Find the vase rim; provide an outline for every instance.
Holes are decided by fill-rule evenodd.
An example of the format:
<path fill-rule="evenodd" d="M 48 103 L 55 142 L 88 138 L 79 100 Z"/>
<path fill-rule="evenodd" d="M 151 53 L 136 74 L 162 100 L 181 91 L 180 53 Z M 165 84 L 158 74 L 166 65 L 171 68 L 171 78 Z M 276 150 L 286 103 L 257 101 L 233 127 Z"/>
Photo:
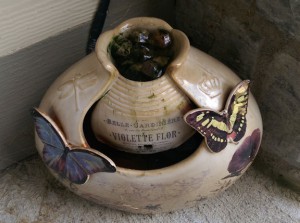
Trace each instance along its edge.
<path fill-rule="evenodd" d="M 111 75 L 116 76 L 120 75 L 117 69 L 113 63 L 108 51 L 108 47 L 113 37 L 131 29 L 146 27 L 149 29 L 164 29 L 170 32 L 170 33 L 173 38 L 174 47 L 173 45 L 174 57 L 168 66 L 165 73 L 171 75 L 183 64 L 187 57 L 190 48 L 190 44 L 188 39 L 186 35 L 182 32 L 180 30 L 174 29 L 165 21 L 157 18 L 151 17 L 137 17 L 126 20 L 116 27 L 101 34 L 98 39 L 96 44 L 95 51 L 98 59 L 103 66 Z"/>

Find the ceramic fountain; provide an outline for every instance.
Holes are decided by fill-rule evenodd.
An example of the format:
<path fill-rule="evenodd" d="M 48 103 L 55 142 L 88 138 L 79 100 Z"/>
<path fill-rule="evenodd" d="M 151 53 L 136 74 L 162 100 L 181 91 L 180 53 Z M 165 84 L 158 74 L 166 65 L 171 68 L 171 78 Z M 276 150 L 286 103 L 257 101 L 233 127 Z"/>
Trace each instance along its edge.
<path fill-rule="evenodd" d="M 226 189 L 240 177 L 252 163 L 258 151 L 262 135 L 262 122 L 260 112 L 256 102 L 250 91 L 250 84 L 248 80 L 243 81 L 227 67 L 215 59 L 190 45 L 185 33 L 175 29 L 160 19 L 144 17 L 131 19 L 122 23 L 114 29 L 103 33 L 98 39 L 95 51 L 72 66 L 57 78 L 49 88 L 38 107 L 33 112 L 36 130 L 36 147 L 46 165 L 56 178 L 72 191 L 80 196 L 105 206 L 135 213 L 155 213 L 172 211 L 193 205 L 200 200 L 213 196 Z M 153 80 L 143 81 L 131 80 L 120 74 L 111 55 L 110 44 L 117 35 L 140 29 L 145 30 L 163 30 L 170 34 L 172 58 L 161 76 Z"/>

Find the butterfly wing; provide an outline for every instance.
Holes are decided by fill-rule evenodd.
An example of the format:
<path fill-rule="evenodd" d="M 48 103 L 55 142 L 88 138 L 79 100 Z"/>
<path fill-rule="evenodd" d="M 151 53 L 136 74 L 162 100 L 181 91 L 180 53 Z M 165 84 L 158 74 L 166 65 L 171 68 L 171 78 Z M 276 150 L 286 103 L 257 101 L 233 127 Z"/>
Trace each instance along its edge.
<path fill-rule="evenodd" d="M 68 179 L 74 183 L 78 184 L 82 184 L 86 182 L 88 178 L 88 176 L 94 173 L 101 172 L 115 172 L 116 170 L 115 166 L 104 157 L 90 150 L 86 149 L 77 148 L 72 150 L 67 154 L 66 161 L 65 173 L 64 174 Z"/>
<path fill-rule="evenodd" d="M 49 117 L 38 110 L 34 108 L 32 112 L 37 133 L 44 145 L 43 152 L 43 159 L 47 166 L 52 169 L 61 176 L 68 179 L 73 183 L 82 184 L 86 182 L 89 175 L 98 172 L 115 172 L 116 168 L 112 161 L 111 161 L 106 157 L 99 154 L 91 149 L 86 148 L 76 149 L 72 149 L 68 146 L 66 141 L 63 135 L 60 131 L 58 127 Z"/>
<path fill-rule="evenodd" d="M 34 119 L 34 122 L 37 134 L 43 143 L 44 144 L 43 153 L 43 159 L 47 165 L 48 166 L 54 170 L 59 173 L 64 169 L 65 162 L 64 158 L 64 154 L 66 149 L 65 143 L 62 137 L 61 138 L 61 134 L 57 129 L 56 125 L 37 109 L 33 109 L 32 111 L 32 115 Z"/>
<path fill-rule="evenodd" d="M 196 109 L 191 111 L 186 114 L 184 118 L 187 123 L 205 137 L 206 143 L 209 149 L 213 152 L 218 152 L 222 150 L 226 147 L 228 142 L 238 142 L 245 134 L 247 125 L 246 120 L 246 116 L 248 103 L 249 93 L 249 80 L 245 80 L 238 84 L 233 90 L 228 98 L 225 109 L 220 113 L 207 109 Z"/>
<path fill-rule="evenodd" d="M 204 109 L 196 109 L 187 113 L 184 117 L 186 123 L 196 130 L 204 137 L 205 137 L 206 143 L 209 149 L 213 152 L 219 152 L 224 149 L 227 145 L 227 136 L 228 128 L 226 124 L 227 119 L 225 113 L 218 113 L 210 110 Z"/>
<path fill-rule="evenodd" d="M 238 84 L 229 97 L 228 101 L 226 106 L 228 111 L 228 118 L 229 134 L 228 138 L 230 141 L 237 142 L 245 135 L 247 124 L 246 116 L 247 112 L 249 93 L 249 85 L 250 81 L 249 80 L 245 80 Z"/>

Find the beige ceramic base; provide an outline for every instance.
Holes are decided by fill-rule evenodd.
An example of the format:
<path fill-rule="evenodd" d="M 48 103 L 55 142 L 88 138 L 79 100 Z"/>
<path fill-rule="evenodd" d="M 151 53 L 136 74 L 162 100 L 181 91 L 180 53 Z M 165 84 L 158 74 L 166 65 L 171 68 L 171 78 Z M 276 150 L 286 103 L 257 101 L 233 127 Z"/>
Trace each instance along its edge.
<path fill-rule="evenodd" d="M 150 170 L 136 170 L 118 166 L 115 173 L 96 173 L 91 175 L 86 183 L 82 185 L 73 184 L 52 173 L 76 194 L 106 206 L 135 213 L 155 213 L 173 211 L 184 207 L 191 206 L 197 201 L 219 193 L 229 187 L 247 169 L 250 164 L 239 173 L 231 176 L 227 169 L 233 155 L 248 136 L 256 129 L 262 130 L 262 122 L 260 113 L 254 98 L 250 95 L 246 117 L 248 125 L 245 135 L 238 144 L 229 143 L 225 149 L 218 153 L 213 153 L 208 150 L 204 140 L 192 154 L 188 157 L 173 165 L 158 169 Z M 58 78 L 48 90 L 41 103 L 39 109 L 50 116 L 53 120 L 57 122 L 70 145 L 80 146 L 84 147 L 88 145 L 82 128 L 85 115 L 92 106 L 110 89 L 115 87 L 115 81 L 119 74 L 107 58 L 106 48 L 113 33 L 108 32 L 99 38 L 96 52 L 89 55 L 71 67 Z M 178 91 L 182 92 L 198 106 L 219 111 L 223 110 L 230 91 L 241 81 L 232 71 L 216 60 L 201 51 L 189 46 L 188 41 L 182 44 L 183 51 L 174 62 L 166 74 L 178 87 Z M 121 28 L 132 26 L 132 24 L 162 26 L 173 29 L 160 20 L 149 18 L 127 20 L 112 32 L 117 33 Z M 42 155 L 43 145 L 37 136 L 36 139 L 38 152 Z"/>

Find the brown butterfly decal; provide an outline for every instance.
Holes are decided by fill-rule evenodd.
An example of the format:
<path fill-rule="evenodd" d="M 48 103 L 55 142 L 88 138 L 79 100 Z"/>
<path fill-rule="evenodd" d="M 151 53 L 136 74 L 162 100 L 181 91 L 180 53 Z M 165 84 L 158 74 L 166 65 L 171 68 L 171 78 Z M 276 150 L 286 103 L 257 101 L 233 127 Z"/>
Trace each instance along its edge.
<path fill-rule="evenodd" d="M 249 94 L 249 80 L 246 80 L 239 83 L 233 90 L 229 96 L 224 110 L 220 112 L 209 110 L 211 109 L 203 109 L 201 108 L 192 110 L 185 115 L 184 118 L 187 124 L 188 124 L 200 133 L 205 138 L 208 148 L 213 152 L 220 152 L 226 147 L 228 142 L 231 143 L 236 143 L 245 135 L 247 123 L 246 118 Z"/>

